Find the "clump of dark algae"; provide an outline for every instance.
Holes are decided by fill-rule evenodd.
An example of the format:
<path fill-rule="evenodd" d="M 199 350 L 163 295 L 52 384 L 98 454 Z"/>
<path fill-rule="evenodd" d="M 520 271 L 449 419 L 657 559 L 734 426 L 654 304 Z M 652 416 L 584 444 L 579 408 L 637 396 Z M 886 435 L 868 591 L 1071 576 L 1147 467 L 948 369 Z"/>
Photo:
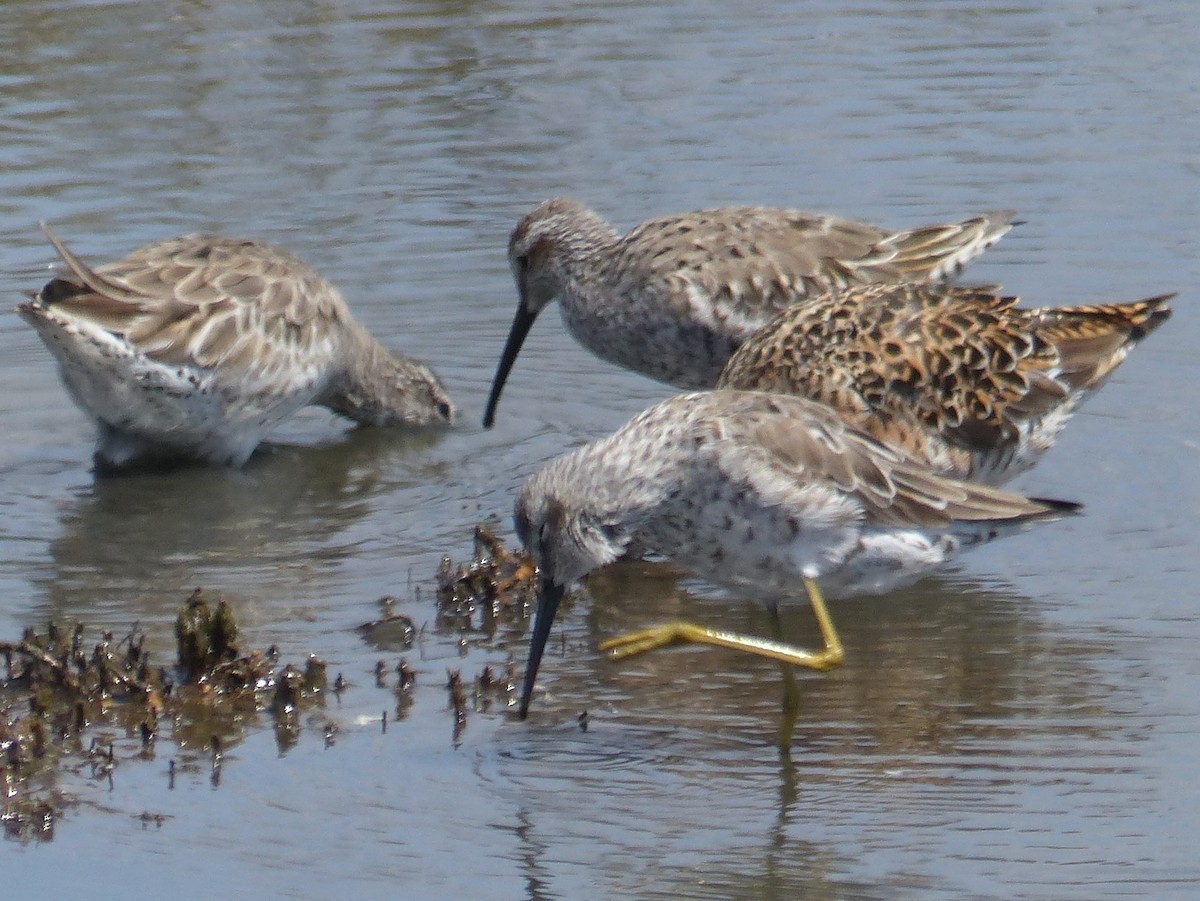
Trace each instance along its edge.
<path fill-rule="evenodd" d="M 465 653 L 469 642 L 491 647 L 500 629 L 519 635 L 527 628 L 537 589 L 537 571 L 530 557 L 523 550 L 511 551 L 486 525 L 478 524 L 473 533 L 473 558 L 468 562 L 456 564 L 449 555 L 444 556 L 437 573 L 438 629 L 459 635 L 460 649 Z M 498 703 L 502 708 L 512 704 L 517 676 L 514 662 L 510 659 L 501 669 L 487 664 L 468 685 L 459 670 L 447 670 L 447 687 L 450 697 L 449 707 L 455 715 L 454 744 L 458 743 L 465 725 L 467 709 L 488 712 Z"/>
<path fill-rule="evenodd" d="M 480 634 L 492 639 L 500 626 L 523 630 L 528 622 L 529 614 L 536 597 L 537 573 L 530 557 L 523 551 L 511 551 L 485 526 L 481 524 L 474 528 L 474 558 L 469 562 L 456 565 L 448 555 L 444 557 L 437 573 L 438 623 L 440 628 L 455 629 L 462 634 Z"/>
<path fill-rule="evenodd" d="M 167 771 L 172 788 L 178 773 L 206 771 L 211 782 L 218 785 L 225 754 L 263 714 L 271 718 L 281 751 L 297 742 L 301 728 L 300 711 L 323 705 L 326 689 L 325 664 L 312 655 L 303 667 L 281 666 L 275 649 L 243 651 L 232 607 L 222 600 L 212 600 L 198 588 L 183 604 L 176 619 L 177 660 L 174 666 L 155 665 L 145 649 L 146 634 L 137 625 L 119 639 L 110 631 L 91 632 L 80 622 L 67 627 L 51 622 L 43 634 L 29 627 L 18 641 L 0 641 L 4 669 L 0 683 L 0 823 L 6 838 L 23 842 L 51 840 L 64 809 L 80 802 L 62 788 L 64 774 L 110 786 L 125 762 L 155 759 L 159 736 L 167 730 L 180 760 L 170 759 Z M 163 816 L 145 811 L 143 821 L 161 825 Z"/>
<path fill-rule="evenodd" d="M 471 646 L 494 651 L 496 635 L 501 628 L 519 635 L 527 627 L 537 588 L 537 571 L 528 555 L 521 551 L 511 551 L 482 523 L 474 528 L 472 560 L 456 564 L 448 553 L 444 556 L 436 574 L 437 632 L 457 636 L 460 652 L 464 657 Z M 517 676 L 512 659 L 502 666 L 486 665 L 470 680 L 460 669 L 446 669 L 447 708 L 455 718 L 451 742 L 456 748 L 461 742 L 469 711 L 487 712 L 512 706 Z M 394 611 L 396 600 L 391 596 L 379 599 L 384 616 L 357 627 L 364 639 L 380 651 L 411 651 L 424 633 L 409 617 Z M 378 659 L 373 670 L 376 688 L 393 687 L 396 702 L 393 714 L 385 710 L 381 721 L 386 732 L 389 717 L 399 720 L 407 718 L 422 671 L 405 655 L 394 664 Z M 423 676 L 434 681 L 433 673 L 425 671 Z"/>
<path fill-rule="evenodd" d="M 150 659 L 145 632 L 136 624 L 125 634 L 77 624 L 49 623 L 43 633 L 29 627 L 18 641 L 0 641 L 0 823 L 5 838 L 23 842 L 50 841 L 66 809 L 85 803 L 110 812 L 111 808 L 89 800 L 88 782 L 105 789 L 139 771 L 131 764 L 157 760 L 163 742 L 168 787 L 197 773 L 217 787 L 229 752 L 251 729 L 271 724 L 281 753 L 294 746 L 306 726 L 316 730 L 327 748 L 335 745 L 339 726 L 322 713 L 328 696 L 353 685 L 339 673 L 330 685 L 325 662 L 311 654 L 302 666 L 282 663 L 275 648 L 247 649 L 231 604 L 197 588 L 181 605 L 175 621 L 176 661 L 170 665 Z M 490 650 L 500 628 L 519 635 L 526 629 L 536 594 L 536 571 L 527 554 L 511 551 L 483 525 L 475 527 L 473 560 L 455 565 L 447 555 L 437 574 L 438 629 L 457 635 L 464 650 L 469 639 Z M 517 676 L 512 660 L 503 665 L 487 665 L 473 678 L 447 670 L 447 686 L 457 745 L 469 712 L 511 707 Z M 383 598 L 383 617 L 360 626 L 360 634 L 381 652 L 402 654 L 411 650 L 420 635 L 410 617 L 393 612 L 394 598 Z M 394 664 L 379 660 L 374 669 L 374 686 L 395 692 L 395 719 L 403 719 L 412 704 L 421 670 L 405 655 Z M 152 811 L 131 814 L 147 826 L 160 827 L 171 818 Z M 140 771 L 159 779 L 160 767 Z"/>

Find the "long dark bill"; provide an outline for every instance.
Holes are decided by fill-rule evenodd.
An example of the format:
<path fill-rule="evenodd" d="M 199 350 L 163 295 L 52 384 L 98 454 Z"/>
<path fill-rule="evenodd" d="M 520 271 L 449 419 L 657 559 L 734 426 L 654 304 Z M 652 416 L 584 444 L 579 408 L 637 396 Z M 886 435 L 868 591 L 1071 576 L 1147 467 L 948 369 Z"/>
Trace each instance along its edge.
<path fill-rule="evenodd" d="M 528 313 L 523 302 L 518 307 L 496 373 L 488 400 L 483 420 L 484 429 L 490 429 L 494 423 L 494 414 L 502 390 L 512 366 L 529 331 L 537 317 L 537 313 Z"/>
<path fill-rule="evenodd" d="M 540 662 L 561 600 L 565 592 L 565 586 L 560 585 L 544 577 L 541 581 L 533 634 L 531 640 L 528 660 L 519 707 L 519 715 L 522 720 L 526 717 Z"/>

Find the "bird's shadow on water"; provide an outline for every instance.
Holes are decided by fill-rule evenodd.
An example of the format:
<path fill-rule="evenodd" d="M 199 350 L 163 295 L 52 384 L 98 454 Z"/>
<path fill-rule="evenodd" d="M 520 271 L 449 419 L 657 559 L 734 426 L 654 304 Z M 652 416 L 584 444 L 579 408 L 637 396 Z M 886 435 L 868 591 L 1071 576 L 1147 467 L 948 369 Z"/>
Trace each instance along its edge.
<path fill-rule="evenodd" d="M 438 479 L 444 465 L 430 455 L 443 432 L 355 428 L 340 439 L 316 445 L 265 443 L 243 469 L 195 466 L 99 475 L 58 504 L 59 534 L 49 542 L 49 566 L 34 578 L 44 593 L 37 606 L 38 615 L 84 617 L 100 609 L 152 622 L 200 580 L 217 577 L 236 597 L 240 582 L 260 582 L 273 569 L 301 567 L 318 582 L 330 567 L 353 556 L 358 540 L 353 527 L 372 515 L 380 498 L 411 485 L 418 487 Z"/>
<path fill-rule="evenodd" d="M 1045 710 L 1117 710 L 1130 703 L 1109 664 L 1115 636 L 1110 632 L 1067 632 L 1041 613 L 1038 602 L 1001 585 L 948 574 L 884 596 L 831 601 L 830 610 L 847 651 L 844 665 L 826 674 L 800 670 L 801 708 L 795 743 L 796 761 L 866 749 L 879 756 L 950 753 L 966 735 L 974 739 Z M 761 604 L 724 596 L 697 596 L 671 565 L 630 561 L 592 576 L 541 675 L 550 706 L 590 710 L 592 723 L 601 718 L 700 736 L 722 735 L 740 744 L 772 748 L 782 691 L 777 664 L 769 660 L 706 646 L 672 648 L 613 663 L 595 650 L 600 641 L 630 630 L 678 618 L 765 638 L 771 634 L 770 616 Z M 801 647 L 812 648 L 820 639 L 808 604 L 795 604 L 783 609 L 784 636 Z"/>

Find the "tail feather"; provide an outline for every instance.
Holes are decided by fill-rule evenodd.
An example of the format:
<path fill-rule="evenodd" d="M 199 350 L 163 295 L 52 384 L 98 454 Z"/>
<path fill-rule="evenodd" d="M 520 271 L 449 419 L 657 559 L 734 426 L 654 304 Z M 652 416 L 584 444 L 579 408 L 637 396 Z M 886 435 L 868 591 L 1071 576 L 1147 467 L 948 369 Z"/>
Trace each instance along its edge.
<path fill-rule="evenodd" d="M 1075 391 L 1090 390 L 1101 385 L 1124 359 L 1132 348 L 1169 319 L 1173 312 L 1166 304 L 1176 295 L 1172 293 L 1123 304 L 1111 304 L 1049 309 L 1045 313 L 1046 321 L 1038 326 L 1039 336 L 1058 350 L 1061 369 L 1060 377 Z"/>
<path fill-rule="evenodd" d="M 933 281 L 942 280 L 957 274 L 968 264 L 1010 231 L 1014 224 L 1015 211 L 1002 210 L 988 213 L 952 224 L 928 226 L 898 233 L 884 242 L 896 252 L 890 264 L 911 277 Z"/>
<path fill-rule="evenodd" d="M 1043 512 L 1033 514 L 1031 518 L 1039 520 L 1052 520 L 1080 514 L 1084 508 L 1081 503 L 1057 499 L 1051 499 L 1039 497 L 1029 497 L 1028 500 L 1038 504 L 1045 508 Z"/>
<path fill-rule="evenodd" d="M 40 226 L 66 266 L 79 283 L 101 298 L 105 298 L 114 303 L 139 303 L 147 297 L 144 293 L 136 291 L 124 284 L 105 277 L 91 268 L 72 252 L 60 239 L 47 222 L 41 221 Z M 38 298 L 44 303 L 53 303 L 71 299 L 78 295 L 78 291 L 64 290 L 71 282 L 61 279 L 54 279 L 42 291 Z"/>

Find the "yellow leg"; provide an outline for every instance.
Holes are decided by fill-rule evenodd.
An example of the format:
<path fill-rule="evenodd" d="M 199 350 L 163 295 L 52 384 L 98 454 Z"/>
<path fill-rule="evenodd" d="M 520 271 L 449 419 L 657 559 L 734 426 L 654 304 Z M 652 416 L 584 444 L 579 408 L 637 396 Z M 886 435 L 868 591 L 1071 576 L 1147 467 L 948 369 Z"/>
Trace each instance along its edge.
<path fill-rule="evenodd" d="M 676 622 L 650 628 L 609 639 L 600 644 L 600 650 L 609 652 L 613 659 L 618 660 L 675 643 L 702 643 L 739 650 L 785 663 L 825 671 L 840 665 L 844 659 L 844 650 L 818 587 L 814 581 L 806 578 L 804 582 L 824 641 L 824 648 L 819 651 L 806 651 L 778 640 L 768 640 L 714 629 L 687 622 Z"/>

